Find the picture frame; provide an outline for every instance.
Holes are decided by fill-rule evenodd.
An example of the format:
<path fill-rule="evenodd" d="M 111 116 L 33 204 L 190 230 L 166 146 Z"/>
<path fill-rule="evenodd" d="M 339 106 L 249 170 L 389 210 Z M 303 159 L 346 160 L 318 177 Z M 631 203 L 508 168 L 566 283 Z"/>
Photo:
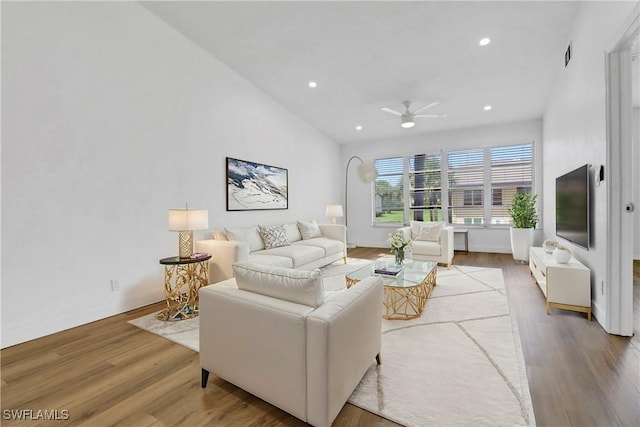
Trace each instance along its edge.
<path fill-rule="evenodd" d="M 226 211 L 278 210 L 288 209 L 288 169 L 270 165 L 227 157 L 226 162 L 227 195 L 226 200 Z"/>

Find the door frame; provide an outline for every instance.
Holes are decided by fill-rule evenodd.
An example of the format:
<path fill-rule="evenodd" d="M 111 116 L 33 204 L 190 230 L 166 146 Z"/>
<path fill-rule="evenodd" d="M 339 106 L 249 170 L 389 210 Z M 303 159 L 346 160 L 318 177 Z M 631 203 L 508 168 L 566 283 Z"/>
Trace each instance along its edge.
<path fill-rule="evenodd" d="M 634 38 L 638 37 L 640 27 L 639 8 L 637 5 L 605 53 L 605 65 L 607 120 L 607 154 L 605 175 L 607 192 L 606 284 L 605 291 L 607 307 L 603 326 L 607 332 L 618 335 L 629 336 L 633 335 L 633 235 L 634 219 L 632 213 L 626 211 L 625 206 L 633 200 L 632 166 L 632 103 L 631 56 L 630 47 Z"/>

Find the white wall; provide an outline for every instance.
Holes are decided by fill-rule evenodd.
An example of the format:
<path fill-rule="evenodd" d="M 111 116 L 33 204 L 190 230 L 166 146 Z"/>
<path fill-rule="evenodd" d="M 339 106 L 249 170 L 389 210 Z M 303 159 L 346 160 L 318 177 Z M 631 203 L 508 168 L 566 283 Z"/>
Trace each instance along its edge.
<path fill-rule="evenodd" d="M 542 120 L 531 120 L 521 122 L 417 135 L 393 140 L 379 140 L 345 145 L 342 150 L 343 166 L 343 176 L 347 161 L 353 155 L 357 155 L 366 161 L 388 157 L 437 152 L 441 150 L 454 150 L 533 142 L 537 159 L 541 159 L 542 143 Z M 395 231 L 395 227 L 372 225 L 372 190 L 370 185 L 362 183 L 357 176 L 357 161 L 349 169 L 349 187 L 348 191 L 349 203 L 348 221 L 350 241 L 360 246 L 375 247 L 388 247 L 387 239 L 388 233 Z M 511 253 L 509 229 L 504 227 L 479 227 L 465 226 L 461 228 L 469 229 L 469 250 L 481 252 Z M 537 180 L 542 174 L 542 163 L 537 160 L 535 175 Z M 455 249 L 462 249 L 461 235 Z M 534 192 L 539 192 L 540 187 L 537 183 Z"/>
<path fill-rule="evenodd" d="M 189 206 L 209 210 L 211 227 L 280 222 L 300 218 L 324 219 L 325 205 L 341 198 L 340 148 L 135 2 L 83 3 L 2 3 L 2 348 L 163 299 L 163 271 L 157 260 L 177 253 L 177 234 L 167 231 L 167 209 Z M 270 164 L 289 169 L 289 209 L 283 211 L 225 212 L 225 160 L 227 156 Z M 109 279 L 119 279 L 121 291 L 112 293 Z"/>
<path fill-rule="evenodd" d="M 605 49 L 613 42 L 613 38 L 633 9 L 635 2 L 582 2 L 567 42 L 572 41 L 573 54 L 570 64 L 565 69 L 563 60 L 566 46 L 558 46 L 558 73 L 544 115 L 544 138 L 543 161 L 545 170 L 543 183 L 545 238 L 555 238 L 555 177 L 586 163 L 597 165 L 606 163 L 606 126 Z M 592 245 L 588 251 L 558 239 L 570 246 L 576 258 L 591 268 L 592 280 L 592 295 L 595 317 L 604 320 L 606 306 L 605 295 L 600 284 L 605 277 L 606 241 L 606 187 L 604 183 L 593 190 L 593 216 Z"/>

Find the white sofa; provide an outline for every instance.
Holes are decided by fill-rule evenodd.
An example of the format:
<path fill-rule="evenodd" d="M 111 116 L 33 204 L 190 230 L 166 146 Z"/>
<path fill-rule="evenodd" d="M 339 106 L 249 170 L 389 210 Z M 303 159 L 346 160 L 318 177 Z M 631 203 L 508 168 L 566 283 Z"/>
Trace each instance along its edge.
<path fill-rule="evenodd" d="M 405 239 L 411 240 L 412 244 L 412 259 L 437 262 L 445 265 L 449 268 L 452 262 L 454 254 L 454 240 L 453 227 L 447 226 L 441 222 L 431 222 L 411 221 L 411 225 L 397 230 L 397 233 L 402 234 Z"/>
<path fill-rule="evenodd" d="M 369 367 L 380 361 L 381 337 L 382 280 L 377 277 L 367 278 L 351 288 L 336 292 L 328 299 L 324 293 L 320 271 L 304 271 L 263 266 L 249 263 L 235 264 L 235 278 L 199 289 L 200 307 L 200 360 L 202 371 L 202 387 L 205 389 L 210 372 L 306 422 L 318 427 L 329 427 Z"/>
<path fill-rule="evenodd" d="M 205 252 L 211 254 L 209 277 L 210 283 L 216 283 L 233 277 L 232 265 L 237 262 L 250 262 L 263 265 L 304 270 L 310 270 L 324 266 L 341 259 L 347 262 L 346 226 L 338 224 L 318 224 L 314 221 L 300 221 L 281 224 L 286 236 L 286 245 L 266 249 L 264 240 L 261 234 L 261 229 L 275 226 L 262 227 L 258 225 L 240 228 L 228 228 L 224 230 L 215 230 L 211 239 L 196 241 L 195 245 L 198 252 Z M 316 234 L 312 233 L 303 236 L 304 226 L 309 226 L 312 230 L 315 225 L 318 230 Z"/>

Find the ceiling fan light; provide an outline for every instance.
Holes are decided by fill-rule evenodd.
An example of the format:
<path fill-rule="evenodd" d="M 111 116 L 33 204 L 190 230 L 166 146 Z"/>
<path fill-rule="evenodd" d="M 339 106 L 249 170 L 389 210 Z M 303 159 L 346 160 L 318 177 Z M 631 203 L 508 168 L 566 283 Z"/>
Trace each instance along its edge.
<path fill-rule="evenodd" d="M 401 117 L 401 127 L 406 128 L 410 128 L 416 125 L 412 117 L 406 114 Z"/>

